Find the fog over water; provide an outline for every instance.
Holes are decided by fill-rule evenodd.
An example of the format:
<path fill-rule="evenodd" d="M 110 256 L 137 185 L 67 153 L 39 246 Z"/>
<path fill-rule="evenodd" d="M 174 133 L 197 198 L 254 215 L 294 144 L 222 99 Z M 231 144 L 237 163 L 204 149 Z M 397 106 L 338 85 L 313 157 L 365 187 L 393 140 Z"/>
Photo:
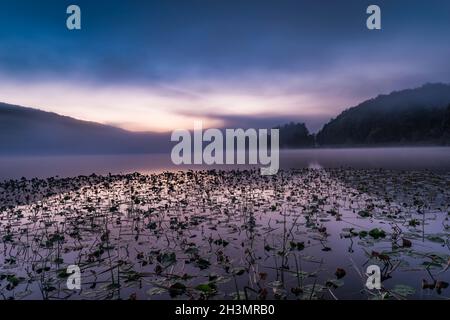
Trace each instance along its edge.
<path fill-rule="evenodd" d="M 18 179 L 22 177 L 30 178 L 37 177 L 42 178 L 54 176 L 69 177 L 80 175 L 136 172 L 145 173 L 153 173 L 191 169 L 195 170 L 208 169 L 245 169 L 246 165 L 217 165 L 213 166 L 201 165 L 185 165 L 177 166 L 172 163 L 169 154 L 147 154 L 143 155 L 112 155 L 48 156 L 0 157 L 0 179 Z M 366 169 L 380 168 L 402 170 L 450 170 L 450 147 L 405 147 L 403 148 L 364 148 L 342 149 L 318 149 L 280 150 L 280 169 L 318 167 L 328 168 L 347 167 Z"/>

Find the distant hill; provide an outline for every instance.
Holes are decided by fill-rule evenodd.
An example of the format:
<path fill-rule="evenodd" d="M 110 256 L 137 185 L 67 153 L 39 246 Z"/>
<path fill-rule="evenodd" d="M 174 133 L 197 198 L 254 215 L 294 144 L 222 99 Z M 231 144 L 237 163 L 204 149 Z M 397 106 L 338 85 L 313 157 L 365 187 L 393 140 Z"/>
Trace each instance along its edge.
<path fill-rule="evenodd" d="M 337 146 L 418 145 L 450 145 L 450 85 L 440 84 L 427 84 L 419 88 L 399 91 L 386 95 L 381 95 L 342 112 L 337 118 L 330 121 L 315 136 L 310 134 L 304 123 L 291 123 L 276 127 L 280 130 L 280 148 L 291 148 Z M 8 104 L 0 103 L 0 155 L 95 154 L 113 154 L 169 152 L 173 145 L 170 141 L 170 134 L 148 133 L 134 133 L 122 129 L 93 122 L 83 121 L 49 112 Z"/>
<path fill-rule="evenodd" d="M 297 123 L 291 122 L 291 123 L 280 126 L 275 127 L 275 129 L 279 129 L 280 141 L 280 148 L 309 148 L 314 146 L 314 136 L 310 134 L 305 124 L 303 123 Z"/>
<path fill-rule="evenodd" d="M 35 109 L 0 103 L 0 154 L 109 154 L 132 153 L 145 153 L 163 151 L 167 151 L 169 147 L 169 135 L 153 133 L 135 133 L 113 127 L 92 122 L 83 121 L 60 115 Z"/>
<path fill-rule="evenodd" d="M 418 88 L 399 91 L 386 95 L 381 95 L 342 112 L 337 118 L 332 120 L 325 125 L 316 136 L 316 141 L 319 146 L 381 145 L 389 145 L 450 144 L 450 85 L 442 84 L 427 84 Z"/>

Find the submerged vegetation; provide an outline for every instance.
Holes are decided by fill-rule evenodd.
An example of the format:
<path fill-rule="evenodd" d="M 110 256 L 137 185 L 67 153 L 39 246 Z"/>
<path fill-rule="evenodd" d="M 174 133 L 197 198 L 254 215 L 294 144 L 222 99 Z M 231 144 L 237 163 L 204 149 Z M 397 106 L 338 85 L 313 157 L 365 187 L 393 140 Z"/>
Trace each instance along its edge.
<path fill-rule="evenodd" d="M 275 176 L 261 176 L 258 170 L 230 171 L 185 171 L 146 175 L 138 174 L 116 175 L 3 181 L 0 185 L 0 295 L 3 299 L 369 299 L 448 298 L 450 252 L 449 231 L 450 201 L 450 172 L 335 169 L 302 169 L 281 171 Z M 379 265 L 382 272 L 382 290 L 368 290 L 365 286 L 367 265 Z M 66 288 L 67 265 L 77 264 L 81 270 L 82 290 L 70 290 Z"/>

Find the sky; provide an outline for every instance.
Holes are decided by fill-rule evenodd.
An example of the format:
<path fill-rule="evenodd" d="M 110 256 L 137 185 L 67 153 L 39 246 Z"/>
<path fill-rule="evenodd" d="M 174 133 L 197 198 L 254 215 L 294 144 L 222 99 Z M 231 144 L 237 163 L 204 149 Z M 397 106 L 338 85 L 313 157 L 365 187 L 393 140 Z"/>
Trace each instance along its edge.
<path fill-rule="evenodd" d="M 428 82 L 450 82 L 450 2 L 446 0 L 417 1 L 413 0 L 367 1 L 362 0 L 328 1 L 307 0 L 162 0 L 158 1 L 74 0 L 44 0 L 38 1 L 0 0 L 0 101 L 37 108 L 81 119 L 104 123 L 135 131 L 168 131 L 181 128 L 192 129 L 194 120 L 203 120 L 205 127 L 270 127 L 292 121 L 305 122 L 311 131 L 316 131 L 327 121 L 345 109 L 370 98 L 396 90 L 417 87 Z M 381 7 L 382 30 L 367 30 L 366 25 L 366 9 L 372 3 Z M 81 7 L 81 30 L 70 31 L 66 27 L 66 9 L 71 3 Z"/>

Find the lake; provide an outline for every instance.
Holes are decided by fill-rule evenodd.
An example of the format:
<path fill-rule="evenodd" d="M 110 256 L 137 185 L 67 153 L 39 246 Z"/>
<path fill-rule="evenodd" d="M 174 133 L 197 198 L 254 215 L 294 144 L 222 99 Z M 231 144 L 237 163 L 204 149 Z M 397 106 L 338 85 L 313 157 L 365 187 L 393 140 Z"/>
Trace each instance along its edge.
<path fill-rule="evenodd" d="M 6 299 L 300 299 L 449 299 L 449 248 L 450 176 L 448 172 L 416 171 L 395 171 L 383 169 L 286 169 L 273 176 L 261 176 L 258 170 L 234 171 L 182 171 L 147 175 L 135 174 L 103 176 L 96 175 L 65 179 L 22 180 L 0 183 L 0 294 Z M 365 271 L 370 264 L 380 266 L 382 290 L 367 290 Z M 81 268 L 82 290 L 68 290 L 66 267 L 74 264 Z"/>
<path fill-rule="evenodd" d="M 370 149 L 334 149 L 288 150 L 280 152 L 281 170 L 275 176 L 261 176 L 259 170 L 242 166 L 173 166 L 168 155 L 25 157 L 0 157 L 0 295 L 5 299 L 253 299 L 396 299 L 450 299 L 450 263 L 450 148 L 374 148 Z M 81 269 L 81 290 L 68 290 L 66 267 L 76 264 Z M 380 267 L 381 290 L 369 290 L 365 285 L 367 279 L 366 270 L 371 264 Z M 226 170 L 180 170 L 213 168 Z M 23 176 L 29 179 L 11 181 Z"/>
<path fill-rule="evenodd" d="M 117 173 L 130 173 L 134 172 L 147 173 L 156 173 L 166 171 L 173 171 L 185 169 L 215 169 L 245 168 L 245 166 L 206 166 L 202 165 L 178 166 L 172 164 L 169 154 L 149 154 L 144 155 L 66 156 L 24 156 L 0 157 L 0 180 L 37 177 L 42 178 L 53 176 L 68 177 L 80 175 Z M 294 168 L 322 167 L 327 168 L 350 167 L 364 169 L 382 168 L 386 169 L 417 170 L 427 169 L 434 170 L 450 170 L 450 147 L 406 147 L 402 148 L 364 148 L 342 149 L 316 149 L 280 150 L 280 167 L 285 169 Z"/>

